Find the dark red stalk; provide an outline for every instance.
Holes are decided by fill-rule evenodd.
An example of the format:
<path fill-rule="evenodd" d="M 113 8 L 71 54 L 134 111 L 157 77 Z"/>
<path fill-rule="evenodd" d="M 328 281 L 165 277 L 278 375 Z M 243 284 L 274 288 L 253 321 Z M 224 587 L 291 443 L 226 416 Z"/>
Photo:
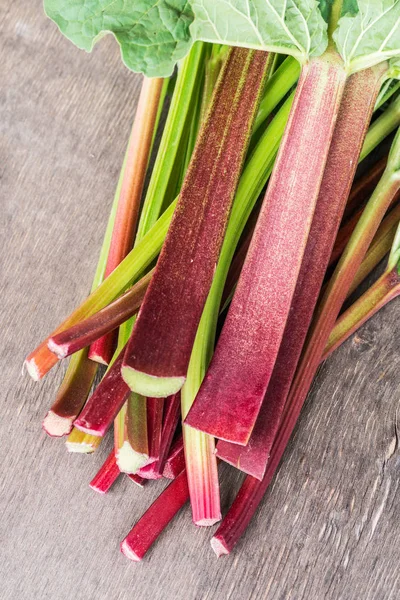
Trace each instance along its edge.
<path fill-rule="evenodd" d="M 116 480 L 120 474 L 120 471 L 118 467 L 116 462 L 114 448 L 111 452 L 97 474 L 89 484 L 92 489 L 102 494 L 104 494 L 109 491 L 109 490 Z"/>
<path fill-rule="evenodd" d="M 48 435 L 57 437 L 67 435 L 71 432 L 74 421 L 81 411 L 85 403 L 90 392 L 97 369 L 97 365 L 88 359 L 87 350 L 83 350 L 80 354 L 72 357 L 70 366 L 58 391 L 56 399 L 43 421 L 43 428 Z"/>
<path fill-rule="evenodd" d="M 123 350 L 117 359 L 108 371 L 95 391 L 89 399 L 84 409 L 74 423 L 75 427 L 84 432 L 93 435 L 100 436 L 104 436 L 118 413 L 127 399 L 130 393 L 130 389 L 123 380 L 121 374 L 121 367 L 123 359 Z"/>
<path fill-rule="evenodd" d="M 265 78 L 271 60 L 267 53 L 234 48 L 229 53 L 220 75 L 206 119 L 202 126 L 180 195 L 171 225 L 127 348 L 122 373 L 130 387 L 143 395 L 163 397 L 176 393 L 184 383 L 196 332 L 212 280 L 231 206 L 241 170 Z"/>
<path fill-rule="evenodd" d="M 163 473 L 167 460 L 170 454 L 172 441 L 180 418 L 180 394 L 178 393 L 164 400 L 164 416 L 162 428 L 161 441 L 157 460 L 141 470 L 144 478 L 147 474 L 149 478 L 153 478 L 157 479 L 163 476 Z M 181 444 L 183 449 L 183 441 Z"/>
<path fill-rule="evenodd" d="M 313 59 L 303 68 L 288 122 L 243 270 L 210 366 L 199 392 L 184 423 L 211 435 L 242 445 L 247 444 L 256 421 L 273 369 L 289 312 L 321 183 L 345 82 L 345 74 L 342 66 L 335 56 L 329 53 L 328 57 Z"/>
<path fill-rule="evenodd" d="M 337 232 L 340 224 L 357 165 L 358 159 L 380 87 L 380 69 L 371 69 L 352 76 L 346 85 L 327 161 L 309 236 L 292 302 L 292 309 L 289 314 L 278 355 L 262 407 L 249 441 L 245 447 L 221 441 L 217 445 L 217 456 L 222 459 L 259 479 L 263 477 L 271 448 L 278 428 L 283 410 L 312 318 Z"/>
<path fill-rule="evenodd" d="M 120 190 L 116 215 L 106 266 L 104 278 L 107 278 L 131 250 L 137 223 L 141 199 L 159 106 L 160 97 L 163 85 L 163 79 L 159 78 L 150 79 L 145 77 L 143 81 L 131 134 L 124 163 L 123 177 Z M 94 342 L 90 347 L 89 359 L 108 365 L 116 348 L 117 330 L 114 330 Z"/>
<path fill-rule="evenodd" d="M 171 520 L 189 499 L 189 493 L 186 473 L 184 470 L 162 493 L 154 502 L 134 526 L 130 532 L 121 544 L 121 552 L 129 559 L 135 561 L 140 561 Z"/>
<path fill-rule="evenodd" d="M 139 309 L 154 271 L 152 270 L 142 278 L 131 288 L 121 296 L 104 308 L 90 317 L 81 321 L 75 325 L 49 338 L 48 345 L 49 349 L 60 359 L 64 358 L 87 346 L 100 337 L 113 330 L 134 315 Z"/>
<path fill-rule="evenodd" d="M 167 460 L 163 472 L 163 477 L 170 479 L 175 479 L 182 471 L 185 467 L 185 461 L 184 450 L 183 437 L 179 436 L 172 446 Z"/>

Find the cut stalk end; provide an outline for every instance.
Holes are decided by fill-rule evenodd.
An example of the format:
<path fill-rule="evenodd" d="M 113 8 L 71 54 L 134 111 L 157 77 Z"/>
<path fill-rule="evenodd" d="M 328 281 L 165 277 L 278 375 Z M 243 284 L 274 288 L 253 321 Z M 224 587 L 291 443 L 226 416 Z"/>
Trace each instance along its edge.
<path fill-rule="evenodd" d="M 127 558 L 133 561 L 137 562 L 141 561 L 143 557 L 138 555 L 134 550 L 130 541 L 126 539 L 122 541 L 120 545 L 120 549 L 122 553 Z"/>
<path fill-rule="evenodd" d="M 224 540 L 223 539 L 216 536 L 214 536 L 210 541 L 211 546 L 217 557 L 219 558 L 220 556 L 229 554 L 229 550 L 225 544 Z"/>
<path fill-rule="evenodd" d="M 24 364 L 27 371 L 31 378 L 35 381 L 39 381 L 43 375 L 41 374 L 39 369 L 35 362 L 34 358 L 30 359 L 26 359 Z"/>
<path fill-rule="evenodd" d="M 208 527 L 213 525 L 221 520 L 221 515 L 218 516 L 220 517 L 214 518 L 205 518 L 194 521 L 194 525 L 201 527 Z"/>
<path fill-rule="evenodd" d="M 42 426 L 44 430 L 49 436 L 54 437 L 61 437 L 70 434 L 73 426 L 74 417 L 63 417 L 58 415 L 51 410 L 47 414 L 43 421 Z"/>
<path fill-rule="evenodd" d="M 117 450 L 116 457 L 117 464 L 121 472 L 129 474 L 135 474 L 140 469 L 145 466 L 148 462 L 149 456 L 136 452 L 129 443 L 130 442 L 125 441 L 121 447 Z"/>
<path fill-rule="evenodd" d="M 175 394 L 180 391 L 185 381 L 185 377 L 161 377 L 153 376 L 124 365 L 121 370 L 122 377 L 131 390 L 145 397 L 160 398 L 165 398 Z"/>
<path fill-rule="evenodd" d="M 68 437 L 66 441 L 66 445 L 68 452 L 75 453 L 79 453 L 86 454 L 93 453 L 98 447 L 102 441 L 101 437 L 89 435 L 82 432 L 78 430 L 74 427 Z"/>

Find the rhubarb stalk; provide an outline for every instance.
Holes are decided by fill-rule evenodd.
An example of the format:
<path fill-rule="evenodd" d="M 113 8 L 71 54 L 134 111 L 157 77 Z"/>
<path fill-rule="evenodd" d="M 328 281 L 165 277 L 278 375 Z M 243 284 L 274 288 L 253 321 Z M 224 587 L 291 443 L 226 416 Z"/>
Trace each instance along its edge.
<path fill-rule="evenodd" d="M 235 190 L 237 185 L 266 72 L 271 62 L 267 54 L 233 48 L 221 72 L 206 119 L 203 124 L 179 199 L 177 209 L 128 345 L 122 370 L 123 376 L 132 389 L 144 395 L 163 397 L 177 392 L 183 385 L 197 328 L 212 279 Z"/>
<path fill-rule="evenodd" d="M 326 359 L 330 354 L 360 327 L 383 307 L 393 299 L 400 295 L 400 226 L 397 226 L 397 232 L 394 239 L 386 270 L 378 280 L 350 307 L 339 317 L 330 335 L 321 360 Z"/>
<path fill-rule="evenodd" d="M 247 476 L 243 485 L 231 508 L 210 543 L 218 556 L 229 553 L 249 523 L 277 469 L 292 433 L 327 343 L 336 318 L 344 301 L 352 280 L 387 208 L 400 186 L 400 129 L 393 143 L 385 171 L 366 208 L 350 240 L 330 282 L 320 306 L 297 371 L 271 451 L 263 479 L 259 481 L 251 476 Z M 388 293 L 387 286 L 384 293 Z"/>
<path fill-rule="evenodd" d="M 130 532 L 121 543 L 121 552 L 129 559 L 135 561 L 140 561 L 168 524 L 187 501 L 189 497 L 189 493 L 186 473 L 184 470 L 160 495 L 134 526 Z"/>
<path fill-rule="evenodd" d="M 49 349 L 60 359 L 64 358 L 87 346 L 105 334 L 111 331 L 123 323 L 135 314 L 139 309 L 154 271 L 153 269 L 121 296 L 99 311 L 90 317 L 81 321 L 75 325 L 49 338 L 48 345 Z"/>
<path fill-rule="evenodd" d="M 311 59 L 303 68 L 292 109 L 241 276 L 210 367 L 186 421 L 188 425 L 216 437 L 244 445 L 248 442 L 263 400 L 279 348 L 296 283 L 319 190 L 345 81 L 345 72 L 339 60 L 330 52 L 323 57 Z"/>
<path fill-rule="evenodd" d="M 92 480 L 89 485 L 93 490 L 103 494 L 107 493 L 116 480 L 120 474 L 120 471 L 118 467 L 116 462 L 114 448 L 105 461 L 96 475 Z"/>
<path fill-rule="evenodd" d="M 123 357 L 123 351 L 122 351 L 88 401 L 86 405 L 74 423 L 75 427 L 86 433 L 97 436 L 104 436 L 109 427 L 127 399 L 130 393 L 130 389 L 123 380 L 121 376 L 121 368 Z"/>
<path fill-rule="evenodd" d="M 259 479 L 263 477 L 271 447 L 278 428 L 282 412 L 290 387 L 318 298 L 331 253 L 355 173 L 357 162 L 381 83 L 383 67 L 376 67 L 351 76 L 346 85 L 322 181 L 318 199 L 292 302 L 293 309 L 289 313 L 281 344 L 262 407 L 251 436 L 246 446 L 221 441 L 218 445 L 218 457 Z"/>
<path fill-rule="evenodd" d="M 159 78 L 150 79 L 145 76 L 139 98 L 135 117 L 122 170 L 122 179 L 118 191 L 118 204 L 107 261 L 105 272 L 105 278 L 119 265 L 131 249 L 136 228 L 142 192 L 153 139 L 163 84 L 163 79 Z M 116 346 L 116 333 L 115 329 L 92 344 L 89 351 L 89 359 L 108 365 Z"/>

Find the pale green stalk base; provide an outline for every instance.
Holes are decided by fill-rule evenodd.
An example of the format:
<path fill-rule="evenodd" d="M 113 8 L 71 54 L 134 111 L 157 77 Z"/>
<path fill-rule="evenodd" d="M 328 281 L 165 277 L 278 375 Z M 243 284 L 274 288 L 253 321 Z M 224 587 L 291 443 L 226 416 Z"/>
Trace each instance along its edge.
<path fill-rule="evenodd" d="M 132 447 L 128 441 L 124 441 L 121 447 L 116 450 L 116 461 L 119 468 L 121 472 L 128 474 L 135 474 L 141 468 L 148 464 L 149 460 L 149 457 L 134 451 Z"/>
<path fill-rule="evenodd" d="M 156 377 L 136 370 L 126 366 L 125 366 L 120 369 L 124 380 L 131 389 L 142 396 L 158 398 L 165 398 L 178 392 L 185 382 L 185 377 Z"/>

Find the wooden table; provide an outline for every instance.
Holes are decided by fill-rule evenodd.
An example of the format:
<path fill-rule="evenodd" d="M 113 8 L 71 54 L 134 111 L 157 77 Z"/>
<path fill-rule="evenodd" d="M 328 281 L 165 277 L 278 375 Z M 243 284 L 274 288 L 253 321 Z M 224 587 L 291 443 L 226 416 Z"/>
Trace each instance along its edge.
<path fill-rule="evenodd" d="M 127 599 L 143 600 L 204 599 L 386 600 L 400 598 L 400 510 L 399 493 L 400 461 L 396 415 L 400 389 L 398 304 L 394 301 L 339 350 L 321 369 L 276 479 L 246 534 L 231 556 L 217 560 L 208 544 L 212 531 L 191 526 L 189 507 L 182 511 L 141 564 L 132 564 L 119 553 L 119 542 L 158 493 L 161 484 L 155 484 L 142 491 L 124 477 L 107 497 L 99 497 L 87 485 L 106 456 L 107 445 L 93 456 L 67 455 L 63 441 L 50 439 L 41 431 L 41 421 L 61 380 L 64 366 L 54 370 L 39 384 L 20 372 L 24 357 L 88 292 L 134 111 L 141 79 L 123 68 L 116 45 L 111 37 L 102 41 L 91 56 L 76 49 L 59 34 L 55 26 L 44 17 L 41 0 L 2 0 L 0 8 L 1 77 L 0 104 L 1 159 L 1 377 L 2 404 L 1 433 L 0 560 L 2 600 Z M 223 466 L 221 473 L 223 509 L 230 505 L 241 476 L 234 470 Z"/>

